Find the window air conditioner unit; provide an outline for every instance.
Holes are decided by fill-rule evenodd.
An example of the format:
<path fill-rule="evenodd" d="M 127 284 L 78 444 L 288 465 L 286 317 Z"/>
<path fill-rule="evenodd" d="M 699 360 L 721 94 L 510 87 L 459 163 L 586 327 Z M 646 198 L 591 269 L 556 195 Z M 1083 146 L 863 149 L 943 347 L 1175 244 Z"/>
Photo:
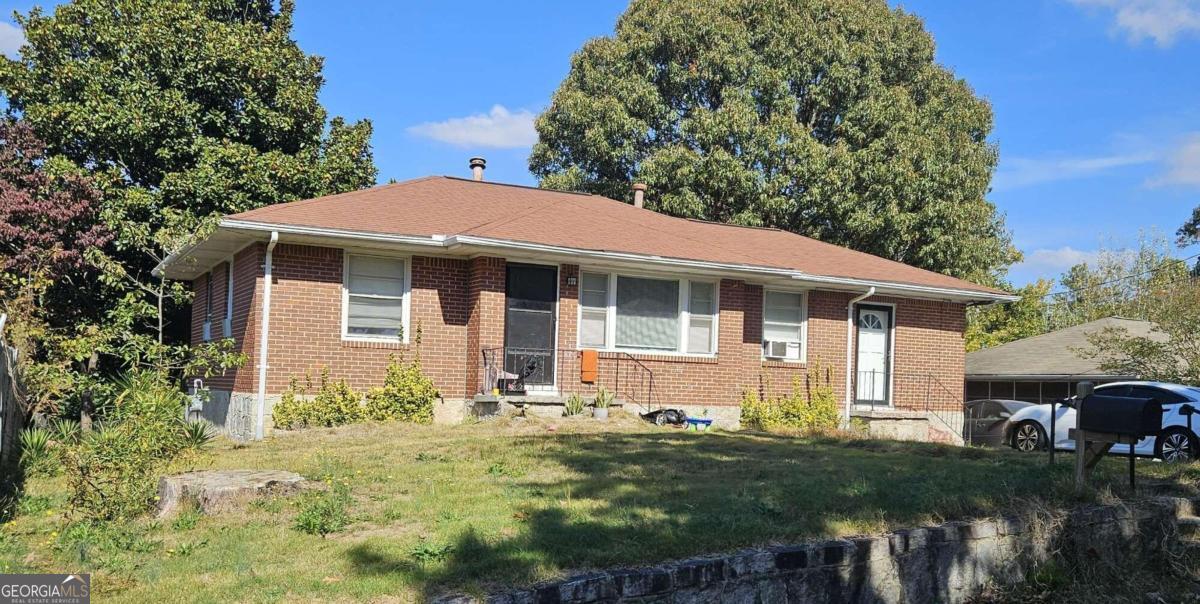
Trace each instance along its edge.
<path fill-rule="evenodd" d="M 767 341 L 766 345 L 768 357 L 777 358 L 785 358 L 788 356 L 789 344 L 788 342 L 778 341 Z"/>

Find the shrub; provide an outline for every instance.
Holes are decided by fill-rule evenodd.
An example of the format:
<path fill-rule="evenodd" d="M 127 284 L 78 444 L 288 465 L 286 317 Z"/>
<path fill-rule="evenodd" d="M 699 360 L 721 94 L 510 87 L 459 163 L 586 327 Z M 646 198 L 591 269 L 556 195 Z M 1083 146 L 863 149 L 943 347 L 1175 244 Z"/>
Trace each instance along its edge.
<path fill-rule="evenodd" d="M 576 393 L 572 393 L 565 402 L 564 407 L 564 416 L 574 416 L 582 414 L 584 409 L 584 402 L 581 396 Z"/>
<path fill-rule="evenodd" d="M 273 409 L 272 416 L 276 427 L 287 429 L 306 427 L 333 427 L 361 421 L 365 416 L 360 395 L 353 390 L 344 379 L 334 381 L 330 379 L 328 369 L 324 368 L 321 373 L 319 386 L 316 395 L 310 398 L 306 395 L 311 387 L 311 380 L 306 376 L 306 388 L 298 388 L 295 378 Z"/>
<path fill-rule="evenodd" d="M 199 450 L 205 448 L 215 439 L 216 435 L 209 423 L 205 421 L 187 421 L 182 427 L 182 436 L 184 448 L 191 450 Z"/>
<path fill-rule="evenodd" d="M 42 428 L 33 427 L 23 430 L 20 435 L 21 454 L 20 463 L 28 476 L 49 476 L 55 474 L 59 467 L 53 450 L 52 435 L 50 431 Z"/>
<path fill-rule="evenodd" d="M 392 355 L 387 370 L 384 385 L 370 390 L 367 395 L 365 413 L 368 418 L 379 421 L 396 420 L 425 424 L 433 423 L 433 409 L 438 392 L 433 383 L 423 372 L 418 357 L 406 364 L 403 359 Z"/>
<path fill-rule="evenodd" d="M 752 391 L 744 392 L 741 404 L 741 422 L 749 428 L 766 431 L 797 430 L 807 433 L 827 433 L 837 429 L 840 419 L 837 401 L 826 369 L 822 367 L 819 361 L 812 361 L 803 381 L 798 377 L 793 380 L 792 389 L 788 394 L 775 398 L 765 398 Z"/>
<path fill-rule="evenodd" d="M 122 520 L 135 517 L 148 510 L 152 505 L 159 472 L 186 446 L 181 422 L 186 397 L 159 373 L 139 372 L 122 379 L 105 423 L 69 444 L 61 443 L 61 457 L 71 495 L 69 501 L 72 513 L 88 521 Z"/>
<path fill-rule="evenodd" d="M 294 521 L 294 528 L 307 534 L 324 536 L 342 530 L 349 525 L 350 520 L 347 510 L 351 501 L 349 489 L 346 485 L 334 483 L 329 491 L 321 492 L 310 492 L 303 495 L 300 504 L 300 510 Z"/>

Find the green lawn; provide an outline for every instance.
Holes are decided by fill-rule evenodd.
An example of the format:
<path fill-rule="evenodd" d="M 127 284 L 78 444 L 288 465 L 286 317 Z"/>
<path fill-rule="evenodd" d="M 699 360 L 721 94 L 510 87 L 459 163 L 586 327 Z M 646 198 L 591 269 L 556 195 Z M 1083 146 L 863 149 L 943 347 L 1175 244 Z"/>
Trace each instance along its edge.
<path fill-rule="evenodd" d="M 202 467 L 284 469 L 349 485 L 353 497 L 351 526 L 326 538 L 304 534 L 292 528 L 297 506 L 287 499 L 261 501 L 238 513 L 160 523 L 141 521 L 116 532 L 65 530 L 61 479 L 32 481 L 16 518 L 0 533 L 0 571 L 92 571 L 97 598 L 133 601 L 415 600 L 450 589 L 474 591 L 556 577 L 573 570 L 656 561 L 759 544 L 862 533 L 1022 509 L 1032 500 L 1061 505 L 1078 502 L 1071 493 L 1071 456 L 1065 454 L 1056 469 L 1047 468 L 1044 457 L 925 444 L 861 440 L 813 439 L 743 433 L 687 433 L 628 419 L 602 424 L 589 420 L 533 420 L 454 426 L 369 425 L 293 433 L 244 447 L 222 441 Z M 1144 475 L 1178 483 L 1194 483 L 1200 472 L 1142 462 Z M 1120 485 L 1122 465 L 1109 461 L 1101 478 Z"/>

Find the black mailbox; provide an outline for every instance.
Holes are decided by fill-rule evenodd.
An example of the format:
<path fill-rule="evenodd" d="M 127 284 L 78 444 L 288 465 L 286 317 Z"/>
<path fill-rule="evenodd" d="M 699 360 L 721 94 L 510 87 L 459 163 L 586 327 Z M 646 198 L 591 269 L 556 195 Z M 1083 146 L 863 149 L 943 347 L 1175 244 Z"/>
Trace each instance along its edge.
<path fill-rule="evenodd" d="M 1093 394 L 1083 399 L 1078 410 L 1078 428 L 1086 431 L 1108 433 L 1141 437 L 1155 435 L 1162 431 L 1163 412 L 1161 403 L 1153 399 L 1097 395 Z"/>

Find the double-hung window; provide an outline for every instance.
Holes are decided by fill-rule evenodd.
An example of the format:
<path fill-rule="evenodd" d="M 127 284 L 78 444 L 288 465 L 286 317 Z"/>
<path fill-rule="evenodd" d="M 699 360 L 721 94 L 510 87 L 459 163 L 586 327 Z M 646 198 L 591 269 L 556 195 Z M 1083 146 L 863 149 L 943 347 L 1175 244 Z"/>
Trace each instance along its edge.
<path fill-rule="evenodd" d="M 226 288 L 225 315 L 222 324 L 222 329 L 223 337 L 227 338 L 232 337 L 233 294 L 234 289 L 233 276 L 233 261 L 231 260 L 226 263 Z"/>
<path fill-rule="evenodd" d="M 346 264 L 345 293 L 345 336 L 353 338 L 403 339 L 405 335 L 404 329 L 407 292 L 405 263 L 404 259 L 362 255 L 348 255 Z"/>
<path fill-rule="evenodd" d="M 579 333 L 579 342 L 581 346 L 592 348 L 605 348 L 607 339 L 609 288 L 609 278 L 608 274 L 583 273 L 580 280 L 581 284 L 580 298 L 581 310 Z"/>
<path fill-rule="evenodd" d="M 205 304 L 205 318 L 202 325 L 202 337 L 203 341 L 209 341 L 212 339 L 213 297 L 212 289 L 213 285 L 212 272 L 206 273 L 205 284 L 205 293 L 206 297 Z"/>
<path fill-rule="evenodd" d="M 716 301 L 714 284 L 701 282 L 691 281 L 689 285 L 687 352 L 697 354 L 710 354 L 715 352 L 716 340 Z"/>
<path fill-rule="evenodd" d="M 804 338 L 805 324 L 803 295 L 799 293 L 771 291 L 766 291 L 764 299 L 763 330 L 763 351 L 766 358 L 800 361 L 804 360 Z"/>
<path fill-rule="evenodd" d="M 589 348 L 696 354 L 714 354 L 716 350 L 716 288 L 714 283 L 691 280 L 583 272 L 580 279 L 579 346 Z"/>

